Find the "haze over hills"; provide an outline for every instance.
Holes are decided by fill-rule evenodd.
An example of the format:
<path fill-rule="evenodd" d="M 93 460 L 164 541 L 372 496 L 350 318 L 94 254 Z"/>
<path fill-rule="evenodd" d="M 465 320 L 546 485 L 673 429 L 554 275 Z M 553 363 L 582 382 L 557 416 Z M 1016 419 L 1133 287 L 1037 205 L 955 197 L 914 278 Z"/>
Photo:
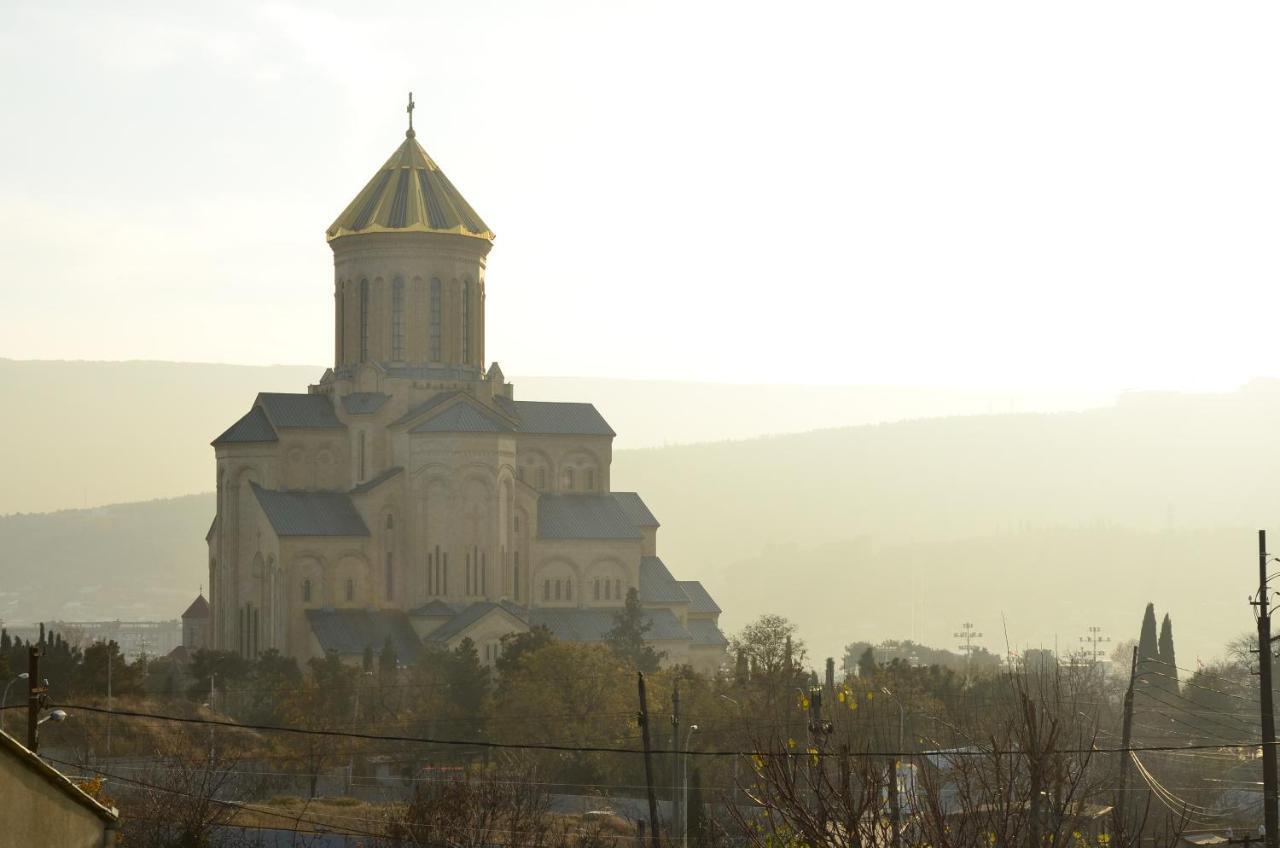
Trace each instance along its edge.
<path fill-rule="evenodd" d="M 1173 615 L 1181 657 L 1215 656 L 1227 640 L 1252 626 L 1245 598 L 1256 568 L 1254 531 L 1280 515 L 1279 384 L 1261 380 L 1225 395 L 1130 394 L 1113 406 L 1076 413 L 987 415 L 916 420 L 717 443 L 616 451 L 613 488 L 640 491 L 663 524 L 660 549 L 671 567 L 705 582 L 726 612 L 721 623 L 731 632 L 766 610 L 798 620 L 816 656 L 835 654 L 852 639 L 910 638 L 945 647 L 962 621 L 973 620 L 986 635 L 981 642 L 1003 653 L 1006 629 L 1010 646 L 1075 647 L 1077 636 L 1096 624 L 1118 639 L 1134 636 L 1143 606 L 1150 600 Z M 203 537 L 213 512 L 208 494 L 161 501 L 0 519 L 0 616 L 8 618 L 173 617 L 205 578 Z"/>
<path fill-rule="evenodd" d="M 0 395 L 7 402 L 0 456 L 5 482 L 0 488 L 0 513 L 34 512 L 167 497 L 203 491 L 212 487 L 213 455 L 208 443 L 247 410 L 258 392 L 300 392 L 323 375 L 322 366 L 249 366 L 164 362 L 31 361 L 0 359 Z M 764 386 L 515 376 L 517 397 L 530 400 L 593 401 L 618 433 L 617 448 L 723 440 L 812 429 L 817 421 L 828 427 L 923 417 L 983 413 L 995 410 L 1048 410 L 1081 409 L 1110 402 L 1104 394 L 1009 393 L 882 387 Z"/>

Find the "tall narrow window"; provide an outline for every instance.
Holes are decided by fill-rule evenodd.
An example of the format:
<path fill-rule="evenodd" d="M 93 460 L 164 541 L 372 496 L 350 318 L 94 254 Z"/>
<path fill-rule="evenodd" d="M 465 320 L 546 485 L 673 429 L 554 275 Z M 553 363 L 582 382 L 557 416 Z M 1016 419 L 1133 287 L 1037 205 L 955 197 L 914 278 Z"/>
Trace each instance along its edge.
<path fill-rule="evenodd" d="M 345 348 L 344 343 L 345 329 L 344 289 L 342 281 L 338 281 L 335 292 L 336 310 L 337 340 L 337 362 L 338 366 L 345 364 Z"/>
<path fill-rule="evenodd" d="M 354 582 L 352 579 L 348 578 L 345 585 L 345 599 L 349 602 L 353 601 L 354 597 Z"/>
<path fill-rule="evenodd" d="M 557 602 L 561 599 L 562 581 L 557 579 L 554 584 L 554 598 Z"/>
<path fill-rule="evenodd" d="M 442 284 L 438 278 L 433 278 L 430 283 L 430 357 L 432 361 L 440 361 L 442 343 L 441 339 L 442 313 Z"/>
<path fill-rule="evenodd" d="M 311 601 L 312 589 L 311 581 L 308 579 L 304 579 L 302 586 L 302 599 L 304 603 Z"/>
<path fill-rule="evenodd" d="M 386 555 L 385 569 L 386 589 L 386 596 L 388 600 L 394 599 L 394 568 L 393 553 L 389 552 Z"/>
<path fill-rule="evenodd" d="M 443 555 L 441 578 L 441 584 L 442 594 L 447 595 L 449 591 L 448 586 L 448 555 L 446 551 Z"/>
<path fill-rule="evenodd" d="M 367 464 L 366 460 L 367 452 L 367 439 L 365 431 L 361 431 L 359 436 L 358 457 L 358 471 L 359 481 L 363 482 L 366 478 Z"/>
<path fill-rule="evenodd" d="M 363 279 L 360 285 L 360 361 L 367 361 L 369 346 L 369 280 Z"/>
<path fill-rule="evenodd" d="M 513 568 L 512 575 L 513 596 L 516 601 L 520 601 L 520 585 L 519 556 L 516 552 Z"/>
<path fill-rule="evenodd" d="M 402 279 L 396 278 L 393 283 L 392 294 L 392 359 L 399 361 L 404 359 L 403 309 L 404 305 L 404 284 Z"/>
<path fill-rule="evenodd" d="M 565 600 L 573 600 L 573 583 L 572 579 L 565 580 Z"/>
<path fill-rule="evenodd" d="M 614 584 L 615 592 L 615 598 L 619 600 L 623 598 L 621 591 L 621 583 L 620 579 L 616 579 Z"/>
<path fill-rule="evenodd" d="M 537 469 L 536 481 L 537 485 L 536 487 L 540 490 L 545 490 L 546 486 L 546 469 L 541 467 Z"/>
<path fill-rule="evenodd" d="M 471 285 L 470 280 L 464 280 L 463 287 L 462 319 L 463 325 L 463 362 L 469 364 L 471 360 L 471 347 L 472 343 L 471 332 Z"/>
<path fill-rule="evenodd" d="M 595 491 L 595 470 L 592 468 L 588 468 L 585 473 L 585 489 L 588 491 Z"/>
<path fill-rule="evenodd" d="M 575 472 L 573 468 L 567 468 L 563 473 L 563 489 L 566 491 L 573 491 L 575 488 Z"/>
<path fill-rule="evenodd" d="M 468 596 L 472 594 L 472 574 L 470 553 L 464 553 L 464 594 Z"/>
<path fill-rule="evenodd" d="M 596 578 L 594 582 L 594 600 L 599 601 L 601 598 L 601 590 L 600 579 Z"/>
<path fill-rule="evenodd" d="M 550 580 L 544 580 L 543 595 L 543 600 L 547 602 L 550 598 Z"/>
<path fill-rule="evenodd" d="M 480 595 L 487 595 L 487 554 L 483 553 L 482 552 L 480 562 Z"/>

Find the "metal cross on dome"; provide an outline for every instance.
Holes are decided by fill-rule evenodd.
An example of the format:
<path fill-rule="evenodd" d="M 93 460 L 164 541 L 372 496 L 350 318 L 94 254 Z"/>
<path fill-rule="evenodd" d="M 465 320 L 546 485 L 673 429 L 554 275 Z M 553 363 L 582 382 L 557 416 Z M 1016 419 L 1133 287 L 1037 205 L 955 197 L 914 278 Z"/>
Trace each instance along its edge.
<path fill-rule="evenodd" d="M 413 111 L 415 107 L 412 92 L 409 92 L 408 106 L 405 108 L 408 115 L 408 128 L 406 135 L 411 138 L 415 135 L 413 127 Z"/>

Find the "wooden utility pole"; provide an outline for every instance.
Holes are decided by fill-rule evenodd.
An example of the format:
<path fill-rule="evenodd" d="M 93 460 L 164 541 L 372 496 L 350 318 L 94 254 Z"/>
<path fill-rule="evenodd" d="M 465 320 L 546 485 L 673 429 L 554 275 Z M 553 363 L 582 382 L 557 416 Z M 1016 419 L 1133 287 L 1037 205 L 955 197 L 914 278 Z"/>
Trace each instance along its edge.
<path fill-rule="evenodd" d="M 681 785 L 680 725 L 681 721 L 680 707 L 679 682 L 677 678 L 673 683 L 672 702 L 673 711 L 671 720 L 672 726 L 672 744 L 671 819 L 669 829 L 672 841 L 679 839 L 682 832 L 680 824 L 683 820 L 681 814 L 683 800 L 680 795 Z"/>
<path fill-rule="evenodd" d="M 638 720 L 642 731 L 645 771 L 650 819 L 649 835 L 653 848 L 660 848 L 656 797 L 655 793 L 652 755 L 644 673 L 638 673 L 638 689 L 640 710 L 638 716 Z"/>
<path fill-rule="evenodd" d="M 1272 646 L 1268 598 L 1266 536 L 1265 530 L 1258 530 L 1259 567 L 1258 620 L 1258 640 L 1259 661 L 1263 774 L 1264 796 L 1264 816 L 1266 848 L 1280 848 L 1280 805 L 1278 805 L 1276 743 L 1273 703 L 1271 656 Z"/>
<path fill-rule="evenodd" d="M 1123 701 L 1122 737 L 1121 744 L 1122 751 L 1119 767 L 1117 799 L 1115 805 L 1117 814 L 1116 819 L 1127 832 L 1128 824 L 1125 814 L 1128 793 L 1127 786 L 1127 776 L 1129 768 L 1132 724 L 1134 708 L 1134 692 L 1136 673 L 1136 665 L 1138 649 L 1135 644 L 1132 652 L 1130 680 Z"/>
<path fill-rule="evenodd" d="M 38 739 L 39 713 L 42 706 L 43 697 L 47 690 L 39 675 L 39 660 L 43 653 L 43 646 L 39 644 L 29 645 L 28 656 L 28 713 L 27 748 L 33 752 L 38 751 Z"/>

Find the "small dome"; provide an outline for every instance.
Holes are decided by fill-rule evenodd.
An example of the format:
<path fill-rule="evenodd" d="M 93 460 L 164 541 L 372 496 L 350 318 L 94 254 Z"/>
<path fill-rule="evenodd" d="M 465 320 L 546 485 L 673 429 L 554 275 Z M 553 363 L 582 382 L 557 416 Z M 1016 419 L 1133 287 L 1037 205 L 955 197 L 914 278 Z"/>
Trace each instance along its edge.
<path fill-rule="evenodd" d="M 411 130 L 402 144 L 327 230 L 327 241 L 354 234 L 396 232 L 419 232 L 450 233 L 489 240 L 495 236 L 416 140 Z"/>

